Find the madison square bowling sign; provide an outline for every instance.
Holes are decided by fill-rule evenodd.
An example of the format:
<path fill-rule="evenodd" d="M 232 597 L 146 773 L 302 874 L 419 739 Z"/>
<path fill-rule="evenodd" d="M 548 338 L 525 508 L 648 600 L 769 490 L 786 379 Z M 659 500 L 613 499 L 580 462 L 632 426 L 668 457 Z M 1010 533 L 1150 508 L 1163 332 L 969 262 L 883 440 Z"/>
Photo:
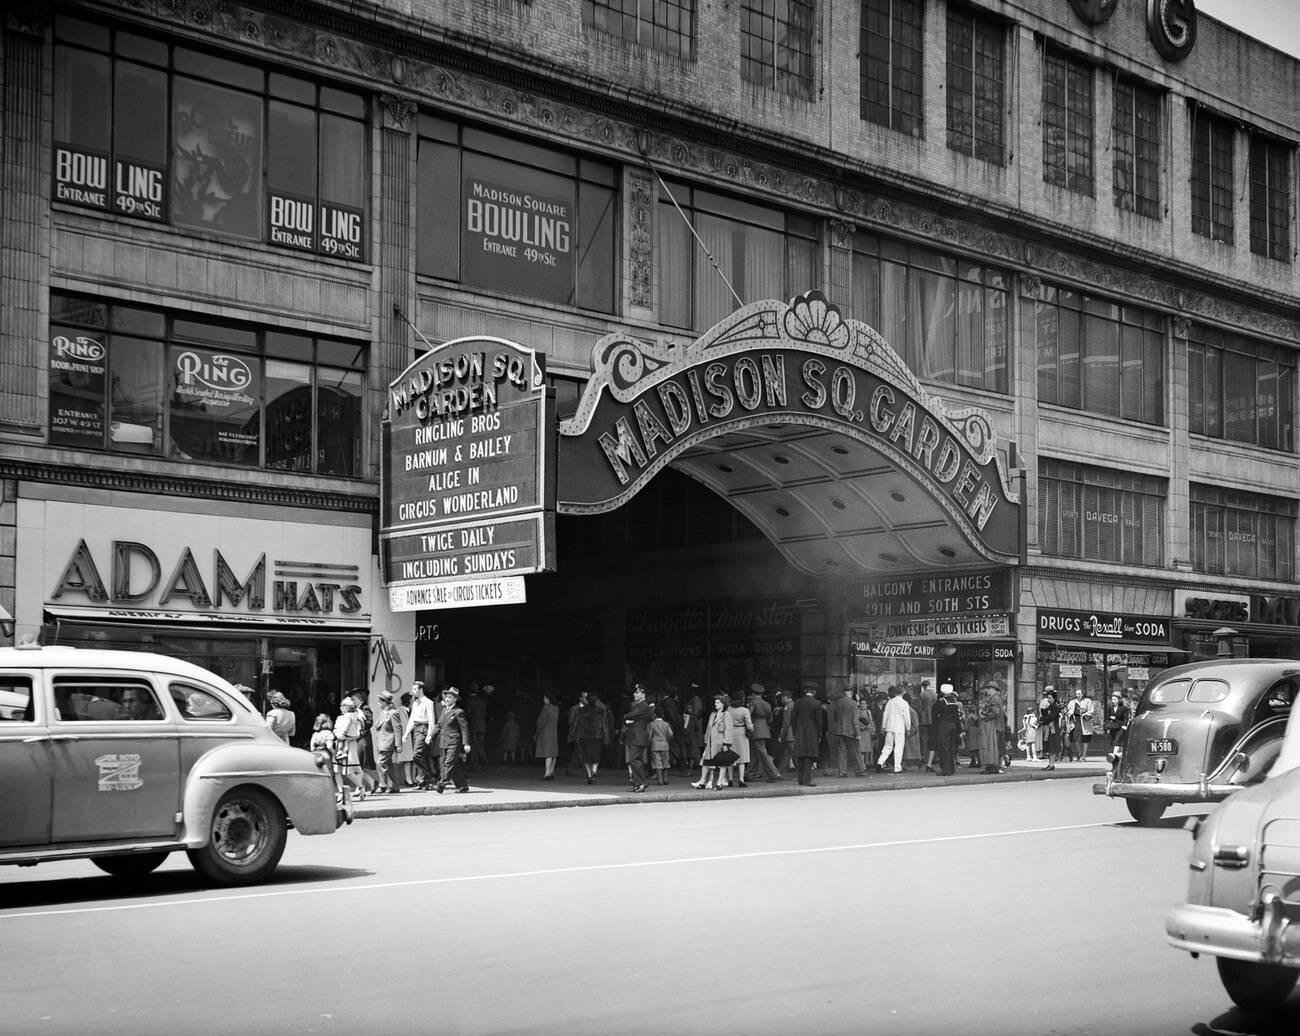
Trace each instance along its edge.
<path fill-rule="evenodd" d="M 729 432 L 772 423 L 795 423 L 832 430 L 866 444 L 894 467 L 907 473 L 942 507 L 951 523 L 981 555 L 1006 563 L 1019 555 L 1019 499 L 987 414 L 975 408 L 950 411 L 926 391 L 881 336 L 865 324 L 845 318 L 817 291 L 785 303 L 770 299 L 745 306 L 688 346 L 639 341 L 615 334 L 604 337 L 593 348 L 593 373 L 575 415 L 561 424 L 558 508 L 562 514 L 595 514 L 621 506 L 658 472 L 693 446 Z"/>
<path fill-rule="evenodd" d="M 423 355 L 390 384 L 383 426 L 382 515 L 381 544 L 385 577 L 394 611 L 523 602 L 523 574 L 554 569 L 554 396 L 544 381 L 544 356 L 501 338 L 473 337 L 454 340 Z"/>

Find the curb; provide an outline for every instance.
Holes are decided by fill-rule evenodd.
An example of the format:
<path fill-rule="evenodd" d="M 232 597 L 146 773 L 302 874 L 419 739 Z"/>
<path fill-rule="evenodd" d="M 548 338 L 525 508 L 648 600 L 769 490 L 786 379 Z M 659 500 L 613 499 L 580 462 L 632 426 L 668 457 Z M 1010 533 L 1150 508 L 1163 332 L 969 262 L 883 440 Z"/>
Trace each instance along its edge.
<path fill-rule="evenodd" d="M 1104 778 L 1107 768 L 1087 767 L 1072 771 L 1014 770 L 998 774 L 955 774 L 947 777 L 921 773 L 910 773 L 900 777 L 879 774 L 860 778 L 821 777 L 814 787 L 801 786 L 788 780 L 773 784 L 756 782 L 743 789 L 734 787 L 713 791 L 692 789 L 686 778 L 679 778 L 666 787 L 651 785 L 646 793 L 633 793 L 626 789 L 592 792 L 573 791 L 560 798 L 517 799 L 503 798 L 492 801 L 449 801 L 440 795 L 434 802 L 403 805 L 366 801 L 355 804 L 354 820 L 378 819 L 399 817 L 591 807 L 620 804 L 643 804 L 845 794 L 992 784 Z M 529 787 L 483 788 L 486 792 L 506 795 L 523 793 L 535 794 Z M 400 794 L 413 796 L 423 793 L 412 791 Z"/>

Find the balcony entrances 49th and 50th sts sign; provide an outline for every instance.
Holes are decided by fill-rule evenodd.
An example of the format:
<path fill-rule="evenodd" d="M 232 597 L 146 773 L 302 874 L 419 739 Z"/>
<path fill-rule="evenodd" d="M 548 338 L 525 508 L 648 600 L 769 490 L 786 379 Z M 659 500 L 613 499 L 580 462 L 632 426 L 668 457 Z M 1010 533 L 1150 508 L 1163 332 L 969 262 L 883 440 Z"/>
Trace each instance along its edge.
<path fill-rule="evenodd" d="M 381 550 L 392 609 L 399 611 L 524 602 L 524 574 L 555 569 L 554 393 L 544 383 L 544 356 L 502 338 L 472 337 L 452 341 L 421 356 L 389 386 L 383 440 Z"/>

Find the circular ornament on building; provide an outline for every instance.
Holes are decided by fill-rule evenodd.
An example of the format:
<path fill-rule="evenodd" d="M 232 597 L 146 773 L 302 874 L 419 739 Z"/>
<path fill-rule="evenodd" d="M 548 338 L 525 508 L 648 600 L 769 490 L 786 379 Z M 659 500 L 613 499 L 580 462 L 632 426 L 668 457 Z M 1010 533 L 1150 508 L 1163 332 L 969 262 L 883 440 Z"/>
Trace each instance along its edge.
<path fill-rule="evenodd" d="M 1158 53 L 1168 61 L 1181 61 L 1189 55 L 1195 44 L 1197 32 L 1197 15 L 1193 0 L 1148 0 L 1146 21 L 1149 36 Z"/>
<path fill-rule="evenodd" d="M 1070 4 L 1076 14 L 1081 20 L 1090 25 L 1100 25 L 1109 20 L 1114 13 L 1118 5 L 1118 0 L 1070 0 Z"/>

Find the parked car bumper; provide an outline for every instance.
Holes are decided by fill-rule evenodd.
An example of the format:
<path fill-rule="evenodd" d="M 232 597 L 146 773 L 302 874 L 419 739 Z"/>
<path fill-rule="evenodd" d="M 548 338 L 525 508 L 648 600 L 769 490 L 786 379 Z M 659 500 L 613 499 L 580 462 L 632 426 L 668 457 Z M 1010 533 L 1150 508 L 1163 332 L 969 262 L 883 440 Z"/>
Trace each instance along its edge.
<path fill-rule="evenodd" d="M 1172 803 L 1189 802 L 1219 802 L 1240 789 L 1238 785 L 1214 784 L 1206 782 L 1175 782 L 1165 783 L 1124 781 L 1108 776 L 1105 781 L 1092 784 L 1093 794 L 1111 797 L 1158 800 Z"/>
<path fill-rule="evenodd" d="M 1287 907 L 1278 902 L 1275 916 L 1268 914 L 1261 921 L 1253 921 L 1245 914 L 1226 908 L 1187 904 L 1177 907 L 1167 915 L 1165 925 L 1167 942 L 1173 947 L 1193 953 L 1205 953 L 1250 962 L 1300 967 L 1300 923 L 1290 923 L 1287 914 L 1295 912 L 1295 907 Z"/>

